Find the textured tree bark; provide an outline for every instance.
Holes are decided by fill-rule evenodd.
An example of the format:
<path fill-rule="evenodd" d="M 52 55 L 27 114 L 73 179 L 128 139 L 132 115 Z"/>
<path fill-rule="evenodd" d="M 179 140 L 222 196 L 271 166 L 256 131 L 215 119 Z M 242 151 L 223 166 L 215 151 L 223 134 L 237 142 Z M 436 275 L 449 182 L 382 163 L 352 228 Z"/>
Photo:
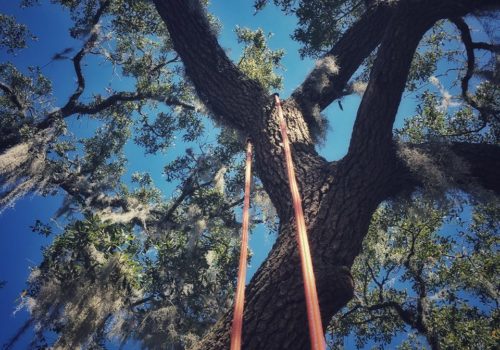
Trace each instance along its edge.
<path fill-rule="evenodd" d="M 474 1 L 470 0 L 411 0 L 403 2 L 380 2 L 380 7 L 371 9 L 330 52 L 340 69 L 337 75 L 319 65 L 290 99 L 283 104 L 310 241 L 324 326 L 352 298 L 354 286 L 349 269 L 359 252 L 373 212 L 381 202 L 404 191 L 412 191 L 421 183 L 418 177 L 398 156 L 398 146 L 393 143 L 392 127 L 415 49 L 424 33 L 439 19 L 464 14 L 479 6 L 495 4 L 493 0 Z M 304 295 L 296 246 L 293 213 L 284 165 L 278 119 L 272 101 L 258 84 L 245 77 L 226 56 L 220 47 L 198 2 L 194 0 L 154 0 L 159 13 L 166 23 L 174 44 L 199 95 L 219 120 L 244 132 L 252 138 L 255 148 L 256 171 L 278 212 L 281 226 L 278 239 L 268 257 L 247 286 L 243 332 L 243 349 L 307 349 L 309 345 Z M 381 43 L 368 87 L 358 111 L 348 154 L 341 161 L 329 163 L 317 154 L 310 131 L 311 113 L 310 105 L 322 109 L 338 97 L 349 79 L 365 58 Z M 211 329 L 199 345 L 198 349 L 228 349 L 231 317 L 231 310 Z M 479 182 L 497 190 L 495 174 L 483 176 L 481 172 L 489 165 L 476 164 L 470 167 L 468 175 L 476 176 Z M 491 156 L 482 162 L 500 164 L 499 147 L 488 148 Z M 457 152 L 465 158 L 474 159 L 475 152 L 466 146 L 455 145 Z M 362 43 L 363 50 L 352 49 L 350 43 Z M 322 78 L 325 83 L 318 89 L 313 88 Z"/>

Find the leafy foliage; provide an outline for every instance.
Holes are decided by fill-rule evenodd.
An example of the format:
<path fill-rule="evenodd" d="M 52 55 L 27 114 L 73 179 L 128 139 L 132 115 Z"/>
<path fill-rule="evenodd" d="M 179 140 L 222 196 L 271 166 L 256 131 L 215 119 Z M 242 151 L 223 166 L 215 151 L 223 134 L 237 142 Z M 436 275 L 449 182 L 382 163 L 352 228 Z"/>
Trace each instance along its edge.
<path fill-rule="evenodd" d="M 343 31 L 351 25 L 363 12 L 367 7 L 367 2 L 360 0 L 322 0 L 304 1 L 282 0 L 273 0 L 274 4 L 282 9 L 285 13 L 295 15 L 298 20 L 298 26 L 291 37 L 304 45 L 300 50 L 302 56 L 310 56 L 317 57 L 326 52 L 339 38 Z M 267 0 L 258 0 L 254 2 L 257 11 L 261 10 L 269 1 Z"/>
<path fill-rule="evenodd" d="M 420 97 L 421 102 L 417 108 L 417 114 L 413 117 L 406 119 L 403 128 L 398 131 L 397 135 L 404 140 L 419 143 L 430 141 L 443 140 L 461 142 L 487 143 L 498 144 L 499 124 L 496 118 L 485 120 L 475 112 L 471 106 L 453 102 L 452 97 L 442 86 L 437 78 L 433 77 L 430 80 L 437 86 L 440 91 L 441 97 L 432 91 L 425 91 Z M 493 96 L 497 93 L 498 88 L 492 88 L 487 82 L 478 86 L 476 94 L 472 97 L 493 108 L 498 102 L 498 97 Z"/>
<path fill-rule="evenodd" d="M 263 87 L 270 91 L 282 89 L 282 77 L 274 73 L 274 69 L 280 67 L 280 62 L 284 54 L 284 50 L 278 50 L 274 51 L 269 49 L 266 42 L 266 37 L 262 29 L 251 31 L 250 29 L 237 27 L 236 31 L 238 42 L 245 44 L 244 52 L 237 66 L 251 78 L 261 83 Z"/>
<path fill-rule="evenodd" d="M 23 298 L 23 304 L 27 306 L 38 329 L 37 344 L 45 344 L 44 331 L 51 330 L 62 335 L 53 346 L 58 347 L 91 347 L 105 339 L 117 339 L 124 342 L 131 338 L 140 339 L 144 349 L 161 349 L 167 344 L 186 344 L 195 340 L 218 316 L 225 308 L 226 299 L 232 290 L 232 278 L 236 265 L 231 236 L 222 228 L 210 230 L 211 234 L 193 238 L 188 228 L 171 231 L 168 235 L 155 238 L 134 234 L 130 225 L 106 223 L 91 215 L 68 226 L 61 235 L 56 236 L 52 245 L 45 250 L 43 261 L 38 268 L 33 270 L 28 281 L 28 292 Z"/>
<path fill-rule="evenodd" d="M 410 335 L 398 345 L 401 349 L 418 347 L 419 340 L 413 335 L 423 336 L 431 344 L 437 344 L 444 349 L 469 348 L 494 348 L 497 341 L 495 333 L 499 322 L 498 268 L 499 230 L 498 220 L 499 210 L 498 203 L 469 207 L 463 197 L 457 198 L 464 209 L 457 212 L 456 203 L 451 203 L 447 206 L 439 205 L 422 197 L 416 197 L 409 203 L 388 203 L 378 209 L 373 218 L 367 238 L 363 245 L 363 253 L 358 257 L 352 271 L 357 282 L 355 298 L 344 311 L 333 319 L 330 325 L 333 335 L 332 348 L 342 348 L 342 335 L 355 334 L 357 347 L 363 347 L 369 340 L 381 346 L 392 344 L 398 334 L 405 332 Z M 471 219 L 463 219 L 471 210 Z"/>
<path fill-rule="evenodd" d="M 0 14 L 0 22 L 2 23 L 2 27 L 0 29 L 0 48 L 6 48 L 8 53 L 13 53 L 17 50 L 27 47 L 27 39 L 35 40 L 37 38 L 32 35 L 29 31 L 27 26 L 16 22 L 14 17 L 3 14 Z"/>

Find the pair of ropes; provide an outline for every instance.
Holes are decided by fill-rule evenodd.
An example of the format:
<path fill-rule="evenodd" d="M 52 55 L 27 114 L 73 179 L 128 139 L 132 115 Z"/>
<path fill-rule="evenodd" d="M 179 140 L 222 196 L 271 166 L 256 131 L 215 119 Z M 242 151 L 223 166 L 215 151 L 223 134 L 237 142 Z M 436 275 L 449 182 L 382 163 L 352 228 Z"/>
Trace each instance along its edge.
<path fill-rule="evenodd" d="M 275 94 L 275 104 L 278 110 L 278 115 L 285 157 L 285 162 L 288 180 L 293 203 L 297 233 L 296 237 L 299 250 L 304 287 L 311 348 L 313 350 L 325 350 L 325 343 L 314 274 L 301 200 L 296 179 L 286 125 L 279 97 Z M 231 350 L 241 350 L 244 300 L 248 244 L 248 235 L 249 213 L 251 178 L 252 144 L 248 140 L 246 155 L 245 186 L 241 246 L 237 284 L 234 306 L 234 310 L 231 334 Z"/>

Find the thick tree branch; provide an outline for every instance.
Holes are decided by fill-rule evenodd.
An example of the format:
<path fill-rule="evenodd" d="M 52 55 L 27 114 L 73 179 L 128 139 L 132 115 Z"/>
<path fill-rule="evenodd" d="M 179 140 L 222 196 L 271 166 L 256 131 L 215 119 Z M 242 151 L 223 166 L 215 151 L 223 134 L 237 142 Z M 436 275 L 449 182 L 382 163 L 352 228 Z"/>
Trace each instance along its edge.
<path fill-rule="evenodd" d="M 485 50 L 490 51 L 496 53 L 500 53 L 500 45 L 496 44 L 492 44 L 484 42 L 472 42 L 472 46 L 474 49 Z"/>
<path fill-rule="evenodd" d="M 405 159 L 408 150 L 421 160 L 421 165 L 414 158 L 395 163 L 394 177 L 400 179 L 398 191 L 405 191 L 410 190 L 416 186 L 426 183 L 431 186 L 436 185 L 431 173 L 436 171 L 439 177 L 446 177 L 446 186 L 458 188 L 467 192 L 476 192 L 476 185 L 500 195 L 500 154 L 500 145 L 484 144 L 458 143 L 444 144 L 433 143 L 414 145 L 399 145 L 399 152 Z"/>
<path fill-rule="evenodd" d="M 462 173 L 455 171 L 453 178 L 459 186 L 466 189 L 471 185 L 475 183 L 500 195 L 500 146 L 489 144 L 454 143 L 450 147 L 451 151 L 455 153 L 459 158 L 464 160 L 466 167 Z"/>
<path fill-rule="evenodd" d="M 70 117 L 76 114 L 85 115 L 94 115 L 104 111 L 120 103 L 127 102 L 150 100 L 160 102 L 172 107 L 181 107 L 190 110 L 197 111 L 196 106 L 172 96 L 165 96 L 154 93 L 129 92 L 123 91 L 121 92 L 117 92 L 110 96 L 95 103 L 83 104 L 77 102 L 70 107 L 72 108 L 61 109 L 57 109 L 50 113 L 42 120 L 35 125 L 38 130 L 44 130 L 53 126 L 56 120 Z M 13 145 L 21 141 L 17 135 L 13 141 L 3 144 L 0 143 L 0 154 Z"/>
<path fill-rule="evenodd" d="M 262 114 L 262 107 L 268 104 L 267 94 L 259 83 L 248 78 L 229 59 L 219 44 L 202 6 L 198 0 L 154 0 L 156 8 L 168 27 L 176 52 L 180 55 L 186 69 L 187 74 L 193 83 L 201 99 L 220 121 L 242 130 L 246 130 L 255 127 L 255 122 Z"/>
<path fill-rule="evenodd" d="M 131 92 L 118 92 L 95 104 L 86 105 L 82 104 L 76 104 L 72 110 L 68 111 L 69 115 L 63 115 L 64 117 L 75 114 L 82 114 L 93 115 L 113 106 L 118 103 L 147 100 L 162 102 L 169 106 L 176 106 L 192 110 L 196 110 L 195 106 L 189 103 L 183 101 L 175 97 L 165 96 L 151 93 Z"/>
<path fill-rule="evenodd" d="M 460 31 L 462 40 L 465 46 L 467 57 L 467 65 L 466 72 L 461 82 L 462 93 L 462 97 L 470 104 L 477 109 L 477 105 L 468 94 L 469 82 L 474 72 L 475 64 L 475 57 L 473 44 L 471 35 L 470 30 L 466 22 L 461 18 L 452 18 L 451 21 L 457 28 Z"/>
<path fill-rule="evenodd" d="M 435 21 L 426 11 L 410 8 L 402 4 L 390 22 L 381 44 L 371 73 L 369 82 L 357 114 L 349 149 L 350 154 L 373 158 L 374 153 L 386 152 L 392 143 L 392 127 L 405 85 L 413 56 L 419 42 L 426 31 Z M 375 161 L 381 161 L 378 156 Z"/>
<path fill-rule="evenodd" d="M 345 85 L 369 54 L 379 45 L 393 11 L 393 9 L 387 1 L 382 1 L 367 11 L 341 38 L 325 56 L 316 62 L 316 66 L 301 85 L 293 92 L 292 96 L 306 114 L 314 109 L 323 110 L 335 100 L 344 94 Z"/>

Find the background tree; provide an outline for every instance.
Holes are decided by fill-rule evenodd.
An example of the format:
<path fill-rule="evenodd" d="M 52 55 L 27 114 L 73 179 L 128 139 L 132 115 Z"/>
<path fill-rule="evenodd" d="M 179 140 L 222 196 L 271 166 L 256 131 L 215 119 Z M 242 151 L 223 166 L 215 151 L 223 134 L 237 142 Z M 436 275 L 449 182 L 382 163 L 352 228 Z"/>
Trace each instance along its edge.
<path fill-rule="evenodd" d="M 46 345 L 45 330 L 58 333 L 54 348 L 102 348 L 110 338 L 139 340 L 144 348 L 178 347 L 227 348 L 231 316 L 229 304 L 235 274 L 238 225 L 233 209 L 241 203 L 242 168 L 241 155 L 243 140 L 249 136 L 254 141 L 257 184 L 253 193 L 262 218 L 274 228 L 274 210 L 279 219 L 276 244 L 248 286 L 244 322 L 244 346 L 248 348 L 307 348 L 308 341 L 302 285 L 295 242 L 293 213 L 283 164 L 277 116 L 270 91 L 279 87 L 282 79 L 274 73 L 284 53 L 267 49 L 265 32 L 237 29 L 238 39 L 246 45 L 238 65 L 230 61 L 216 39 L 218 24 L 199 1 L 54 0 L 70 11 L 74 24 L 69 33 L 83 44 L 78 48 L 66 48 L 53 56 L 53 61 L 72 60 L 77 86 L 62 106 L 53 105 L 51 84 L 36 66 L 26 74 L 8 62 L 0 66 L 1 112 L 0 175 L 3 186 L 0 201 L 2 209 L 30 191 L 46 195 L 62 190 L 68 197 L 57 215 L 67 215 L 68 225 L 45 252 L 43 262 L 31 275 L 23 301 L 33 316 L 6 346 L 10 347 L 29 326 L 37 324 L 33 347 Z M 370 337 L 385 343 L 406 326 L 425 336 L 433 347 L 463 345 L 463 339 L 451 339 L 445 325 L 477 317 L 479 323 L 469 325 L 483 331 L 485 347 L 493 342 L 498 306 L 483 312 L 461 302 L 458 290 L 477 295 L 486 306 L 497 302 L 492 256 L 495 250 L 493 219 L 474 217 L 472 230 L 461 238 L 473 250 L 457 258 L 457 238 L 436 233 L 448 208 L 445 199 L 450 190 L 460 189 L 491 209 L 498 190 L 500 154 L 498 146 L 498 43 L 474 40 L 464 16 L 476 15 L 477 21 L 494 24 L 498 3 L 492 0 L 308 1 L 277 1 L 273 3 L 299 19 L 294 38 L 303 43 L 302 54 L 318 58 L 314 69 L 284 104 L 312 250 L 324 325 L 332 319 L 338 335 L 356 331 L 360 345 Z M 203 143 L 204 114 L 222 126 L 216 144 L 190 148 L 165 167 L 165 177 L 179 187 L 172 199 L 165 200 L 146 173 L 136 173 L 131 189 L 121 179 L 127 167 L 123 147 L 130 137 L 149 154 L 167 150 L 179 134 L 185 142 Z M 337 162 L 327 162 L 314 148 L 324 137 L 328 120 L 320 113 L 333 102 L 353 93 L 362 94 L 347 155 Z M 103 91 L 88 91 L 83 61 L 105 62 L 130 83 L 132 91 L 116 91 L 112 83 Z M 402 131 L 392 132 L 397 110 L 404 92 L 423 91 L 416 117 L 408 119 Z M 25 45 L 26 28 L 7 17 L 1 44 L 14 51 Z M 92 136 L 79 140 L 68 132 L 67 119 L 77 116 L 100 120 Z M 459 82 L 459 93 L 454 97 L 438 78 L 443 60 L 449 64 L 447 83 Z M 467 272 L 482 265 L 488 271 L 482 280 L 467 280 Z M 365 265 L 353 264 L 365 241 Z M 386 285 L 391 273 L 404 282 L 396 288 Z M 398 228 L 408 229 L 413 237 L 409 248 Z M 383 204 L 369 230 L 371 216 L 381 203 L 396 199 L 400 202 Z M 414 210 L 428 213 L 424 220 L 407 215 Z M 439 289 L 447 289 L 438 301 L 428 301 Z M 345 314 L 335 315 L 356 295 Z M 415 294 L 401 291 L 405 284 L 411 284 Z M 49 234 L 42 222 L 32 229 Z M 391 315 L 381 327 L 379 315 Z M 389 242 L 382 250 L 375 242 L 382 240 Z M 268 1 L 256 1 L 257 11 Z M 480 49 L 487 56 L 475 57 Z"/>

